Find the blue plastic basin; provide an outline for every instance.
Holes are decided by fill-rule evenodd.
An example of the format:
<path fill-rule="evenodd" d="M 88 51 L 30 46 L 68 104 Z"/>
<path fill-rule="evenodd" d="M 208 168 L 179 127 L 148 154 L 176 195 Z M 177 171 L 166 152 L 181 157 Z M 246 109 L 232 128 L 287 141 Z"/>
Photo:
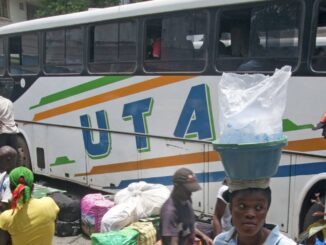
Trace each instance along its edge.
<path fill-rule="evenodd" d="M 217 142 L 213 142 L 214 149 L 219 152 L 221 159 L 223 165 L 227 176 L 232 179 L 242 179 L 246 180 L 253 179 L 268 178 L 276 174 L 281 156 L 282 149 L 287 143 L 287 138 L 284 136 L 282 140 L 269 142 L 265 143 L 245 144 L 220 144 Z"/>

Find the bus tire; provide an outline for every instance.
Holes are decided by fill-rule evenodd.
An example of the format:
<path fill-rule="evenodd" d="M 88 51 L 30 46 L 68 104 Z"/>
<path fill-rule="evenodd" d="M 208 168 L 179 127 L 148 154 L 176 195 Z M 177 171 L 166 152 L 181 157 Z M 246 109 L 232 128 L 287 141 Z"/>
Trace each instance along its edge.
<path fill-rule="evenodd" d="M 315 203 L 312 203 L 308 210 L 308 211 L 304 217 L 303 225 L 303 229 L 306 230 L 310 225 L 319 220 L 323 218 L 321 217 L 314 217 L 313 214 L 314 213 L 318 211 L 324 212 L 324 210 L 322 206 Z M 322 241 L 323 241 L 323 236 L 322 232 L 318 232 L 317 234 L 317 238 Z M 320 196 L 320 199 L 322 203 L 325 203 L 325 196 Z"/>
<path fill-rule="evenodd" d="M 30 153 L 26 141 L 22 135 L 18 135 L 17 137 L 18 153 L 18 165 L 20 166 L 24 166 L 30 169 L 31 169 L 31 162 Z"/>

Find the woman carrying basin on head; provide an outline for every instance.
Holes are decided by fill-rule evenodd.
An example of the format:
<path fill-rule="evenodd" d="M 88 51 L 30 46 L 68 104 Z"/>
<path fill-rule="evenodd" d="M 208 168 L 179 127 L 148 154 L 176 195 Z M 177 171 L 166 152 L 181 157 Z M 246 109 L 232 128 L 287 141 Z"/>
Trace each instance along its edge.
<path fill-rule="evenodd" d="M 271 203 L 271 190 L 268 186 L 267 188 L 245 188 L 231 191 L 230 207 L 232 218 L 233 228 L 226 232 L 219 234 L 214 240 L 213 244 L 216 245 L 248 245 L 292 245 L 296 244 L 294 241 L 288 238 L 281 233 L 278 226 L 265 223 L 268 210 Z"/>

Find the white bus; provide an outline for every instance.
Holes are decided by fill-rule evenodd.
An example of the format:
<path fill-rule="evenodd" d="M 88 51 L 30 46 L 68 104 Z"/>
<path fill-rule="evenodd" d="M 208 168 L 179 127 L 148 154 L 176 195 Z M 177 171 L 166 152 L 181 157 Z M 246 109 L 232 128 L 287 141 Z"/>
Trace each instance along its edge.
<path fill-rule="evenodd" d="M 289 83 L 287 106 L 283 122 L 283 128 L 289 142 L 283 153 L 278 171 L 271 181 L 273 196 L 268 222 L 278 224 L 291 238 L 296 238 L 310 221 L 313 206 L 310 200 L 316 193 L 320 193 L 324 201 L 326 184 L 326 140 L 321 137 L 321 132 L 311 130 L 326 110 L 326 46 L 322 41 L 326 36 L 326 0 L 253 1 L 230 0 L 156 0 L 16 23 L 0 28 L 0 83 L 4 84 L 6 94 L 14 103 L 16 120 L 20 127 L 19 143 L 24 165 L 31 167 L 36 174 L 74 182 L 104 191 L 113 192 L 125 187 L 131 182 L 143 180 L 147 182 L 171 185 L 171 177 L 178 167 L 190 167 L 196 174 L 203 189 L 193 196 L 193 206 L 200 214 L 213 214 L 218 189 L 225 175 L 221 162 L 211 143 L 218 138 L 218 119 L 217 86 L 223 72 L 256 73 L 272 74 L 275 69 L 289 64 L 292 68 L 293 74 Z M 158 39 L 160 46 L 153 45 Z"/>

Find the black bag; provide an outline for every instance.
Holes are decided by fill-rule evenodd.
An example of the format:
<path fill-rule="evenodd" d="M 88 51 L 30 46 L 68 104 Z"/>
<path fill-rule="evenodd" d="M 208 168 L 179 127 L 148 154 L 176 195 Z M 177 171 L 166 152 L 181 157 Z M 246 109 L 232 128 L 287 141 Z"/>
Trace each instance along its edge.
<path fill-rule="evenodd" d="M 57 219 L 61 221 L 68 222 L 75 222 L 76 220 L 80 220 L 80 213 L 81 215 L 80 208 L 80 200 L 79 198 L 66 193 L 59 192 L 56 192 L 52 193 L 48 193 L 48 197 L 49 196 L 54 199 L 54 200 L 60 209 Z"/>
<path fill-rule="evenodd" d="M 75 236 L 81 233 L 81 228 L 80 221 L 78 218 L 78 220 L 70 222 L 60 221 L 62 220 L 56 220 L 55 229 L 55 235 L 59 237 L 74 236 Z"/>

